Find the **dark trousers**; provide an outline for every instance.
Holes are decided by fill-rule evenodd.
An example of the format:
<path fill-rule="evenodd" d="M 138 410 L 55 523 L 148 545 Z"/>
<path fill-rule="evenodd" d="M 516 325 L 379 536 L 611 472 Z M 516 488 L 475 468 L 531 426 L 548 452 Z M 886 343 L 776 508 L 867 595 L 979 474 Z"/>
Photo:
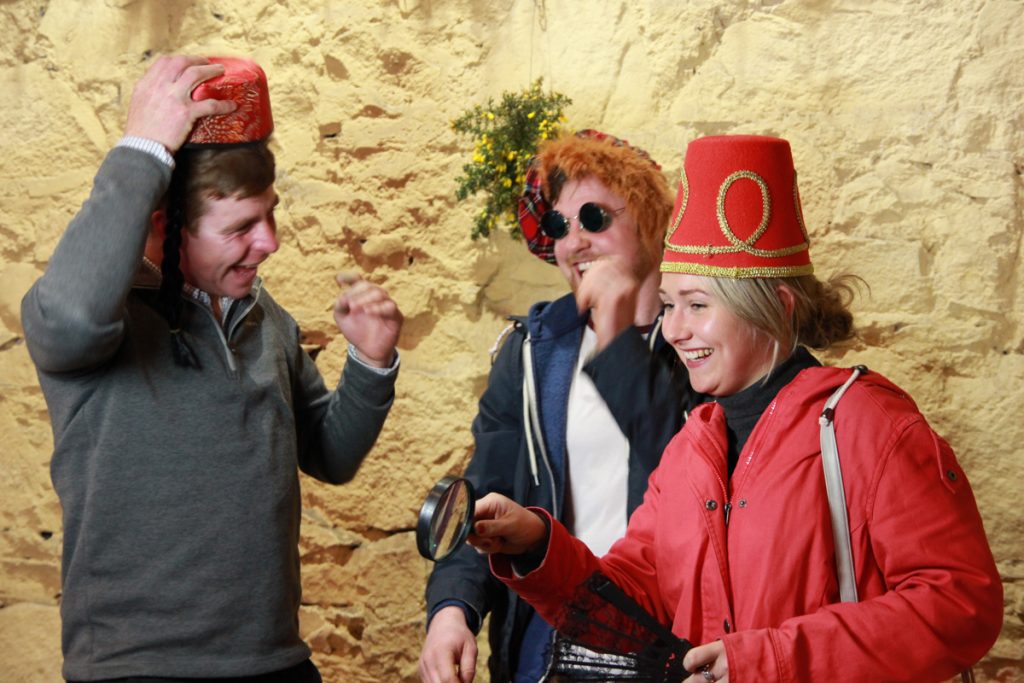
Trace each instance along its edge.
<path fill-rule="evenodd" d="M 316 667 L 310 659 L 299 664 L 283 670 L 252 676 L 221 678 L 175 678 L 143 676 L 101 680 L 90 683 L 199 683 L 204 680 L 213 683 L 322 683 L 321 677 Z M 67 683 L 75 683 L 73 680 Z"/>

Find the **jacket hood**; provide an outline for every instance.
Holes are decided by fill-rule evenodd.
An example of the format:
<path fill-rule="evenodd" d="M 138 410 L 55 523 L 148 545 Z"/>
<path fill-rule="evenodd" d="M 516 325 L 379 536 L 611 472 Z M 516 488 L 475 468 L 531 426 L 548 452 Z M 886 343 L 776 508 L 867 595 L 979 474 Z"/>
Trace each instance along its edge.
<path fill-rule="evenodd" d="M 528 331 L 533 339 L 537 341 L 558 337 L 569 332 L 577 331 L 586 324 L 589 319 L 589 312 L 579 314 L 574 296 L 570 293 L 552 302 L 540 302 L 531 306 L 526 322 Z"/>

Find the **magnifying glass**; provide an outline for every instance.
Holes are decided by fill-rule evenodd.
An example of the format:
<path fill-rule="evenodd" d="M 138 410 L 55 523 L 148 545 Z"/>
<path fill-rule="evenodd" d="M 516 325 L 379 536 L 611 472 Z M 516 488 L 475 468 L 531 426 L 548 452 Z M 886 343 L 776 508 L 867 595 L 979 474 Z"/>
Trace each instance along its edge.
<path fill-rule="evenodd" d="M 424 558 L 436 561 L 442 560 L 454 553 L 465 541 L 472 527 L 475 502 L 475 493 L 469 481 L 461 477 L 445 476 L 431 489 L 420 510 L 416 530 L 416 538 L 418 551 Z"/>

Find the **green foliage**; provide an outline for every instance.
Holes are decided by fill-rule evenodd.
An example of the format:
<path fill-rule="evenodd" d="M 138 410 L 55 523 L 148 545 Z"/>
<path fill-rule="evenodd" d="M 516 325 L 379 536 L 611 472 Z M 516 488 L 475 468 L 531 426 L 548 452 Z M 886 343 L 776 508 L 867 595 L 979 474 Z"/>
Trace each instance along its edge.
<path fill-rule="evenodd" d="M 450 124 L 455 132 L 472 136 L 474 143 L 472 162 L 463 166 L 463 175 L 458 178 L 457 198 L 461 201 L 479 192 L 486 192 L 486 201 L 475 221 L 471 236 L 475 239 L 488 236 L 492 230 L 504 223 L 513 236 L 519 236 L 520 232 L 516 216 L 517 200 L 523 189 L 527 164 L 540 143 L 559 134 L 561 125 L 566 120 L 562 112 L 572 101 L 561 93 L 541 91 L 542 79 L 537 79 L 529 88 L 520 92 L 505 92 L 497 104 L 489 99 L 485 106 L 477 105 L 464 112 Z"/>

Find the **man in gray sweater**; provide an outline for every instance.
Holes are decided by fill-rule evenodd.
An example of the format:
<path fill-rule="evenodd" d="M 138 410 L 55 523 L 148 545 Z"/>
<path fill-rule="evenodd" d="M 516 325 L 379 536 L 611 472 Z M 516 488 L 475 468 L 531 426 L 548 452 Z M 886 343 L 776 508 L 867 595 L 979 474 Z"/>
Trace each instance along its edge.
<path fill-rule="evenodd" d="M 135 87 L 124 137 L 102 162 L 90 196 L 64 233 L 46 271 L 21 302 L 25 335 L 51 415 L 54 438 L 52 478 L 63 507 L 62 613 L 65 678 L 75 681 L 156 681 L 229 678 L 233 681 L 320 681 L 298 632 L 300 500 L 298 470 L 333 484 L 349 481 L 375 442 L 393 400 L 402 314 L 384 290 L 354 276 L 339 276 L 333 319 L 349 343 L 349 356 L 336 389 L 331 392 L 303 348 L 297 322 L 262 288 L 256 268 L 278 248 L 275 220 L 274 161 L 265 141 L 272 129 L 265 77 L 257 65 L 244 60 L 159 57 Z"/>

